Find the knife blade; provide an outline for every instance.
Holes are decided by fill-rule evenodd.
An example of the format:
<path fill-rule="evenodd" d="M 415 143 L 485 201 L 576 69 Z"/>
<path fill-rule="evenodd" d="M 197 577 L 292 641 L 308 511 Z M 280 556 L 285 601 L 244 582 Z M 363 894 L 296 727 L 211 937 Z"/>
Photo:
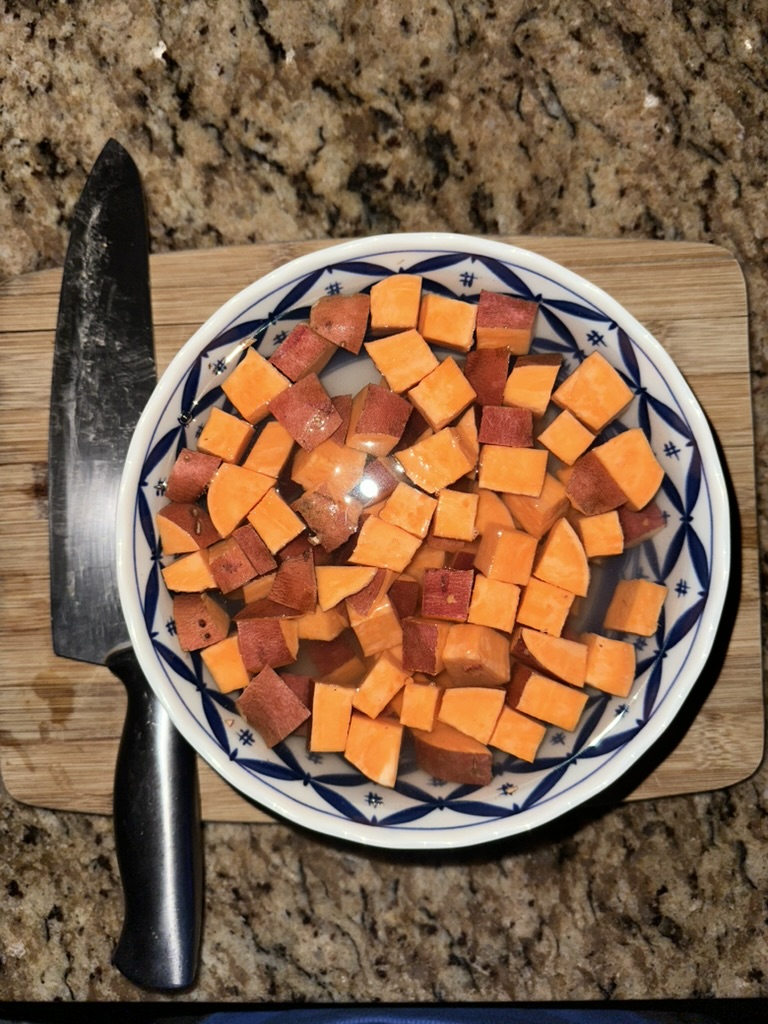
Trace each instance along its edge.
<path fill-rule="evenodd" d="M 57 656 L 107 666 L 125 686 L 128 702 L 115 771 L 114 792 L 115 844 L 124 897 L 124 921 L 112 962 L 134 985 L 156 990 L 185 988 L 194 982 L 201 932 L 202 870 L 198 777 L 195 753 L 177 731 L 143 675 L 131 646 L 118 594 L 116 556 L 116 514 L 120 479 L 132 432 L 156 382 L 149 274 L 148 227 L 141 179 L 134 161 L 119 143 L 110 138 L 95 162 L 75 210 L 63 273 L 54 350 L 49 429 L 49 531 L 52 639 Z"/>

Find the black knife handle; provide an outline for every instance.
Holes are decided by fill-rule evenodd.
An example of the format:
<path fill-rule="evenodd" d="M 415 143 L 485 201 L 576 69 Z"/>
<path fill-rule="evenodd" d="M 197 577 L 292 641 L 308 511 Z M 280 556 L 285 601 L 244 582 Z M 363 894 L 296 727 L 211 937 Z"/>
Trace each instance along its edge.
<path fill-rule="evenodd" d="M 195 752 L 176 730 L 162 705 L 145 679 L 132 648 L 122 648 L 109 654 L 105 664 L 124 684 L 128 697 L 127 713 L 117 759 L 113 808 L 117 859 L 123 887 L 125 907 L 123 928 L 113 955 L 113 963 L 131 982 L 143 988 L 157 990 L 186 988 L 194 982 L 198 965 L 202 911 L 202 839 L 198 775 Z"/>

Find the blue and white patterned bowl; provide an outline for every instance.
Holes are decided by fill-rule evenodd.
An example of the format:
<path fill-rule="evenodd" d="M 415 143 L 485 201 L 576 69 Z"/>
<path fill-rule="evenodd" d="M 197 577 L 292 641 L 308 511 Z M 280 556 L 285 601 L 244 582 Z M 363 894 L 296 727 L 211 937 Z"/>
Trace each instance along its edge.
<path fill-rule="evenodd" d="M 462 235 L 424 233 L 372 237 L 337 245 L 288 263 L 240 292 L 211 317 L 182 348 L 161 379 L 135 433 L 123 476 L 118 527 L 120 591 L 131 639 L 145 673 L 178 729 L 225 780 L 266 810 L 321 833 L 381 847 L 433 849 L 474 845 L 536 828 L 567 812 L 618 780 L 667 729 L 696 682 L 710 652 L 724 605 L 730 565 L 730 527 L 727 494 L 719 457 L 706 418 L 679 371 L 659 343 L 615 301 L 592 284 L 551 261 L 522 249 Z M 363 292 L 380 279 L 398 271 L 420 274 L 426 290 L 471 300 L 486 288 L 540 301 L 534 351 L 561 353 L 569 370 L 596 348 L 618 369 L 636 395 L 621 424 L 642 427 L 667 474 L 659 498 L 668 526 L 651 541 L 609 562 L 590 614 L 599 630 L 601 609 L 617 578 L 641 575 L 667 585 L 669 592 L 655 637 L 637 642 L 637 676 L 630 696 L 624 700 L 593 692 L 576 733 L 550 729 L 534 765 L 498 754 L 492 784 L 481 788 L 439 782 L 405 762 L 394 791 L 362 778 L 341 756 L 309 754 L 304 739 L 294 738 L 269 750 L 208 676 L 199 655 L 182 652 L 174 634 L 171 599 L 162 582 L 155 514 L 164 503 L 164 483 L 180 447 L 192 447 L 212 405 L 225 405 L 220 385 L 252 338 L 266 356 L 296 323 L 307 319 L 311 304 L 323 294 Z M 367 380 L 379 379 L 365 356 L 343 358 L 323 380 L 331 394 L 355 392 Z"/>

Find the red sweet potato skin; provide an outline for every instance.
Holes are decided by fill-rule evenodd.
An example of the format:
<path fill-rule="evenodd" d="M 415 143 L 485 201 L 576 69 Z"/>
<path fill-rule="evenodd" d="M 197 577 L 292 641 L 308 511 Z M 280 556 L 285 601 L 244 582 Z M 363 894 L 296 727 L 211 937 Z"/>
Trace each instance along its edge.
<path fill-rule="evenodd" d="M 309 718 L 310 712 L 306 704 L 299 698 L 291 687 L 272 668 L 266 667 L 251 680 L 236 703 L 238 710 L 248 722 L 262 737 L 270 749 L 288 736 Z"/>
<path fill-rule="evenodd" d="M 200 498 L 221 462 L 220 457 L 184 448 L 179 454 L 169 475 L 166 485 L 165 496 L 169 501 L 185 503 L 194 502 Z"/>

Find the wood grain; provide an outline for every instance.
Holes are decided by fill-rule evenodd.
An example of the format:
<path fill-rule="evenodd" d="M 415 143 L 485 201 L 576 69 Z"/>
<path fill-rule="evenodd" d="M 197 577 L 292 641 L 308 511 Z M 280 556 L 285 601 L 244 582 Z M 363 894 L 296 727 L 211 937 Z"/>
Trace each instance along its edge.
<path fill-rule="evenodd" d="M 708 667 L 680 715 L 678 727 L 648 757 L 620 796 L 635 799 L 717 789 L 746 779 L 761 762 L 764 737 L 754 460 L 745 287 L 737 261 L 723 248 L 701 244 L 553 238 L 506 238 L 509 242 L 559 261 L 610 293 L 654 334 L 677 362 L 705 411 L 719 440 L 731 483 L 739 527 L 732 620 L 717 647 L 723 653 Z M 0 283 L 0 456 L 6 501 L 0 565 L 0 768 L 6 788 L 17 799 L 40 807 L 110 814 L 112 774 L 125 707 L 124 691 L 105 669 L 59 659 L 52 653 L 49 622 L 46 479 L 49 386 L 61 272 L 53 269 Z M 158 368 L 162 370 L 195 329 L 227 298 L 279 264 L 332 242 L 297 242 L 155 255 L 150 259 Z M 203 816 L 208 820 L 267 822 L 274 819 L 237 794 L 201 761 Z"/>

